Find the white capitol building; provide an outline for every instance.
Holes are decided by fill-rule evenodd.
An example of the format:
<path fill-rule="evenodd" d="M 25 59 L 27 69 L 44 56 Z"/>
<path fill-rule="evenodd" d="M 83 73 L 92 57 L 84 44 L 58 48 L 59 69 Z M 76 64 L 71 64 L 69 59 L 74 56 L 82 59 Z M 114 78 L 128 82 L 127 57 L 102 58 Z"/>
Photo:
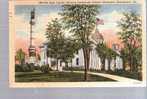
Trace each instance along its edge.
<path fill-rule="evenodd" d="M 95 33 L 92 34 L 91 39 L 95 44 L 93 44 L 93 47 L 90 53 L 90 62 L 89 67 L 90 69 L 101 70 L 102 68 L 101 59 L 99 58 L 97 53 L 95 49 L 96 45 L 94 45 L 102 42 L 104 42 L 104 40 L 102 34 L 99 33 L 98 29 L 96 29 Z M 39 66 L 46 65 L 48 64 L 49 66 L 50 67 L 55 70 L 57 69 L 57 65 L 53 65 L 53 63 L 55 60 L 55 59 L 48 57 L 47 56 L 47 43 L 45 43 L 40 46 L 40 57 L 41 59 L 39 63 L 41 65 Z M 80 67 L 84 68 L 84 57 L 82 49 L 81 49 L 79 50 L 75 53 L 75 54 L 73 59 L 72 59 L 71 63 L 67 63 L 69 64 L 69 68 L 70 66 L 75 67 Z M 116 58 L 111 60 L 110 65 L 110 69 L 113 70 L 118 69 L 116 70 L 123 69 L 123 64 L 122 59 L 118 56 L 116 56 Z M 118 53 L 116 54 L 120 54 L 119 49 L 119 45 L 117 44 L 112 44 L 112 49 L 116 52 Z M 65 63 L 63 62 L 61 63 L 59 59 L 59 63 L 57 64 L 62 64 L 60 65 L 62 66 L 58 66 L 58 70 L 61 71 L 62 71 L 62 68 L 65 67 Z M 108 70 L 108 61 L 109 60 L 105 59 L 105 68 L 103 69 Z"/>

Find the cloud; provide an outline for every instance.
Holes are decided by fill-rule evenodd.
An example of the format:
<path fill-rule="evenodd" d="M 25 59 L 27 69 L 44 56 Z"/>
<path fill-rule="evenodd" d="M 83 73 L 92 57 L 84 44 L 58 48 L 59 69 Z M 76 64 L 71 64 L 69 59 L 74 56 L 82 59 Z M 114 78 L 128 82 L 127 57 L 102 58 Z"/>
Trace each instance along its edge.
<path fill-rule="evenodd" d="M 44 42 L 46 41 L 46 37 L 45 34 L 48 22 L 50 22 L 54 19 L 56 18 L 60 19 L 61 17 L 56 13 L 51 13 L 47 14 L 43 14 L 37 17 L 36 22 L 34 29 L 34 43 L 38 45 L 36 46 L 39 46 Z"/>
<path fill-rule="evenodd" d="M 102 13 L 101 15 L 97 16 L 98 18 L 103 19 L 104 23 L 104 25 L 100 25 L 97 27 L 102 35 L 103 35 L 104 39 L 106 43 L 109 47 L 112 47 L 112 44 L 116 43 L 120 45 L 121 47 L 122 45 L 121 40 L 120 40 L 118 35 L 117 34 L 118 30 L 119 31 L 118 25 L 117 27 L 117 22 L 123 17 L 122 13 L 119 12 L 115 10 L 111 11 L 113 12 L 107 13 Z"/>
<path fill-rule="evenodd" d="M 16 35 L 15 42 L 16 42 L 15 45 L 15 50 L 17 51 L 19 49 L 23 49 L 23 52 L 24 50 L 27 54 L 28 48 L 28 44 L 26 39 L 23 39 L 17 36 Z"/>
<path fill-rule="evenodd" d="M 28 22 L 25 18 L 25 14 L 20 14 L 22 15 L 15 15 L 15 26 L 14 24 L 16 33 L 17 36 L 26 38 L 28 35 L 30 26 L 29 25 L 29 20 Z"/>
<path fill-rule="evenodd" d="M 104 25 L 99 25 L 98 27 L 100 31 L 107 30 L 113 30 L 115 34 L 118 30 L 119 31 L 118 27 L 117 26 L 117 22 L 123 17 L 122 13 L 119 12 L 115 10 L 111 11 L 113 12 L 107 13 L 103 13 L 97 16 L 98 17 L 101 19 L 103 19 L 104 23 Z"/>
<path fill-rule="evenodd" d="M 15 15 L 15 28 L 16 34 L 15 32 L 16 36 L 16 42 L 20 42 L 16 44 L 16 49 L 21 48 L 22 45 L 22 48 L 26 50 L 29 45 L 29 40 L 30 30 L 30 26 L 29 22 L 30 20 L 26 18 L 26 14 L 21 14 L 19 15 Z M 56 13 L 51 13 L 47 14 L 42 14 L 36 17 L 35 21 L 36 23 L 33 27 L 33 42 L 36 47 L 38 47 L 46 40 L 45 33 L 47 27 L 47 23 L 54 19 L 55 18 L 60 18 L 60 16 Z"/>
<path fill-rule="evenodd" d="M 58 13 L 50 13 L 48 14 L 43 14 L 39 16 L 37 16 L 36 20 L 35 31 L 42 31 L 43 30 L 44 32 L 47 26 L 47 23 L 50 22 L 52 22 L 50 21 L 56 18 L 60 19 L 60 15 L 59 17 Z"/>

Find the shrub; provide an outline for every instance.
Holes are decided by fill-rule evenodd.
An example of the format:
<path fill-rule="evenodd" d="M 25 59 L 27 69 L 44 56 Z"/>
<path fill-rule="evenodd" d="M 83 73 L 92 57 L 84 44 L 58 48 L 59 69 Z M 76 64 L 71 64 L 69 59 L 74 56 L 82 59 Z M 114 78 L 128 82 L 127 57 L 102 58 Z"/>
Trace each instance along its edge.
<path fill-rule="evenodd" d="M 26 66 L 30 69 L 27 71 L 31 72 L 34 71 L 34 67 L 35 67 L 33 63 L 29 63 L 31 64 L 26 64 Z"/>
<path fill-rule="evenodd" d="M 118 73 L 123 73 L 126 72 L 122 69 L 116 69 L 115 72 Z"/>
<path fill-rule="evenodd" d="M 41 67 L 39 66 L 34 66 L 34 70 L 41 70 Z"/>
<path fill-rule="evenodd" d="M 18 64 L 15 64 L 15 72 L 22 72 L 22 66 Z"/>
<path fill-rule="evenodd" d="M 79 67 L 63 67 L 63 70 L 72 71 L 83 71 L 85 69 L 81 66 Z"/>
<path fill-rule="evenodd" d="M 31 71 L 28 65 L 26 64 L 25 63 L 22 67 L 22 72 L 27 72 Z"/>
<path fill-rule="evenodd" d="M 51 67 L 50 69 L 48 65 L 44 65 L 42 66 L 41 67 L 41 71 L 44 73 L 49 73 L 49 71 L 52 71 Z"/>
<path fill-rule="evenodd" d="M 15 72 L 30 72 L 34 71 L 34 66 L 35 65 L 31 64 L 25 63 L 27 64 L 20 65 L 16 64 L 15 67 Z"/>

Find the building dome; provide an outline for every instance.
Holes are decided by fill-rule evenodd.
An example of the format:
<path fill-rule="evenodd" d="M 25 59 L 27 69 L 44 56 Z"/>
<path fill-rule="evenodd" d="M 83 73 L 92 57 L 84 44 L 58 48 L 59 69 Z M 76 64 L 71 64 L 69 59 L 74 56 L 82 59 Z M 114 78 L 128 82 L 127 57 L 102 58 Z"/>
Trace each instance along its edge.
<path fill-rule="evenodd" d="M 96 30 L 94 34 L 93 33 L 92 38 L 96 43 L 100 43 L 104 41 L 103 35 L 100 33 L 98 33 L 100 32 Z"/>

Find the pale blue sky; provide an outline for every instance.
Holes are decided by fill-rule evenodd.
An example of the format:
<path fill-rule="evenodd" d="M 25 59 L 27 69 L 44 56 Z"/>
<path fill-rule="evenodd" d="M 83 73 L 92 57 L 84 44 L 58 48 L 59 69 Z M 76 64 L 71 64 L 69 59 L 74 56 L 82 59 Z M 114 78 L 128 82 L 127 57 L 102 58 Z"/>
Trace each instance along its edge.
<path fill-rule="evenodd" d="M 41 42 L 44 42 L 46 38 L 44 34 L 45 34 L 47 25 L 49 21 L 50 21 L 54 18 L 62 18 L 57 13 L 62 11 L 62 6 L 60 5 L 39 5 L 35 6 L 29 5 L 17 5 L 15 8 L 15 22 L 16 34 L 17 38 L 23 39 L 29 41 L 29 35 L 30 29 L 29 25 L 30 17 L 30 11 L 34 8 L 36 9 L 35 13 L 36 13 L 35 21 L 36 23 L 34 27 L 33 26 L 33 31 L 34 31 L 33 35 L 35 38 L 36 43 L 34 44 L 41 44 Z M 96 16 L 104 20 L 104 25 L 99 25 L 98 27 L 100 31 L 100 32 L 104 33 L 106 32 L 110 34 L 116 35 L 116 34 L 118 30 L 117 25 L 117 21 L 119 21 L 122 16 L 122 12 L 126 12 L 131 11 L 137 12 L 139 15 L 141 12 L 141 5 L 137 4 L 102 4 L 100 10 L 100 14 L 99 14 Z"/>
<path fill-rule="evenodd" d="M 32 8 L 35 8 L 36 10 L 36 15 L 45 14 L 55 12 L 60 12 L 62 9 L 61 5 L 39 5 L 35 6 L 31 5 L 17 5 L 15 8 L 15 14 L 17 15 L 22 14 L 26 14 L 26 19 L 28 15 L 29 16 L 30 13 L 29 13 Z M 105 13 L 109 13 L 115 10 L 117 10 L 119 12 L 134 11 L 138 13 L 142 12 L 141 11 L 141 6 L 138 4 L 102 4 L 100 10 L 100 12 L 101 14 Z"/>

